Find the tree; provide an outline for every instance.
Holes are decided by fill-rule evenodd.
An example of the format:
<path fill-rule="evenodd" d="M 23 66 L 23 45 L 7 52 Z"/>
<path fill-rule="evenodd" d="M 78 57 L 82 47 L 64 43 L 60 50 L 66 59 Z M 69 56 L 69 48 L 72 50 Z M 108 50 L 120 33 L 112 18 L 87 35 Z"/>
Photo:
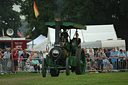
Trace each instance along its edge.
<path fill-rule="evenodd" d="M 106 0 L 74 0 L 76 1 L 72 0 L 67 0 L 65 6 L 65 8 L 62 14 L 64 20 L 67 21 L 72 21 L 78 23 L 89 25 L 102 24 L 114 24 L 118 37 L 120 37 L 126 40 L 127 43 L 128 41 L 127 35 L 128 29 L 128 7 L 127 3 L 128 5 L 128 0 L 108 0 L 110 1 Z"/>
<path fill-rule="evenodd" d="M 30 29 L 27 33 L 27 35 L 30 35 L 30 38 L 34 38 L 41 34 L 45 35 L 46 37 L 47 33 L 47 27 L 45 26 L 45 22 L 52 21 L 54 20 L 54 10 L 55 8 L 53 2 L 54 4 L 54 0 L 36 0 L 35 2 L 37 6 L 39 13 L 39 15 L 37 19 L 34 14 L 33 5 L 34 1 L 32 0 L 24 0 L 26 1 L 22 2 L 21 7 L 21 14 L 25 16 L 27 18 L 24 20 L 28 22 L 27 28 L 31 28 Z M 32 30 L 34 26 L 36 28 L 34 32 L 34 34 L 32 34 Z"/>
<path fill-rule="evenodd" d="M 18 4 L 17 5 L 21 3 L 21 0 L 1 0 L 0 7 L 0 34 L 3 32 L 1 32 L 3 28 L 5 32 L 8 28 L 10 28 L 14 30 L 14 35 L 12 36 L 17 37 L 17 30 L 21 25 L 20 21 L 20 17 L 19 13 L 13 10 L 12 9 L 14 4 Z M 6 36 L 6 33 L 5 34 Z"/>

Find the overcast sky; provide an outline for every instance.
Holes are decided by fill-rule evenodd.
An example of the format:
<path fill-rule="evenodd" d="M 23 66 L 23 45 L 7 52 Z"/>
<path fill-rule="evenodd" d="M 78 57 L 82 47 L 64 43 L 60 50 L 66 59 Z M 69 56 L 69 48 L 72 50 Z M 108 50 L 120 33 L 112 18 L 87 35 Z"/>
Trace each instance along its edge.
<path fill-rule="evenodd" d="M 18 11 L 16 12 L 20 12 L 20 8 L 19 7 L 21 6 L 17 5 L 13 5 L 13 10 Z M 25 19 L 25 17 L 23 16 L 19 16 L 22 18 L 20 19 Z"/>

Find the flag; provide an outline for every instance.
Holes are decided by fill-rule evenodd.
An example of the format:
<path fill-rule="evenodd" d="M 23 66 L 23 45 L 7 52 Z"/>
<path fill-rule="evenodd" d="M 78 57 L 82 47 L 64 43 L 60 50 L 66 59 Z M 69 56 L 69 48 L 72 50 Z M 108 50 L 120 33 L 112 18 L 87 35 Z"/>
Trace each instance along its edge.
<path fill-rule="evenodd" d="M 21 38 L 24 38 L 23 31 L 21 34 Z"/>
<path fill-rule="evenodd" d="M 2 29 L 2 33 L 3 37 L 5 37 L 4 33 L 4 29 Z"/>
<path fill-rule="evenodd" d="M 35 29 L 35 27 L 33 27 L 32 31 L 36 30 Z"/>
<path fill-rule="evenodd" d="M 20 36 L 21 36 L 19 31 L 17 31 L 17 35 Z"/>
<path fill-rule="evenodd" d="M 22 37 L 20 36 L 22 36 L 20 32 L 18 30 L 17 32 L 18 36 Z"/>
<path fill-rule="evenodd" d="M 34 3 L 34 9 L 35 17 L 38 18 L 39 12 L 36 5 L 35 0 Z"/>
<path fill-rule="evenodd" d="M 18 37 L 19 35 L 22 39 L 24 37 L 22 32 L 21 34 L 19 31 L 17 31 Z"/>

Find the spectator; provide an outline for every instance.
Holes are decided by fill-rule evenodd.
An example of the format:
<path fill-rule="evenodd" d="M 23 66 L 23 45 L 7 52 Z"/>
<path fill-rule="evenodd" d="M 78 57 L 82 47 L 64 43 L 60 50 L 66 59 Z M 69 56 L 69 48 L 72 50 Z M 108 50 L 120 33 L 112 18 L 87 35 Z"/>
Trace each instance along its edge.
<path fill-rule="evenodd" d="M 2 49 L 0 49 L 0 59 L 2 59 L 4 55 L 2 51 Z"/>
<path fill-rule="evenodd" d="M 100 51 L 99 48 L 96 52 L 96 56 L 97 58 Z"/>
<path fill-rule="evenodd" d="M 23 53 L 20 55 L 23 56 L 22 63 L 22 71 L 23 71 L 26 65 L 26 60 L 28 59 L 29 55 L 30 54 L 28 54 L 26 49 L 24 49 Z"/>
<path fill-rule="evenodd" d="M 9 47 L 8 49 L 7 47 L 6 52 L 4 52 L 4 56 L 5 62 L 4 60 L 5 64 L 5 71 L 11 71 L 11 61 L 10 57 L 11 59 L 10 55 L 11 55 Z"/>
<path fill-rule="evenodd" d="M 39 62 L 40 64 L 41 60 L 41 56 L 39 52 L 40 51 L 36 51 L 37 56 L 36 57 L 36 58 Z"/>
<path fill-rule="evenodd" d="M 126 56 L 122 49 L 119 50 L 121 51 L 117 54 L 119 58 L 126 58 Z"/>
<path fill-rule="evenodd" d="M 126 64 L 128 69 L 128 51 L 126 51 L 126 55 L 127 63 Z"/>
<path fill-rule="evenodd" d="M 118 69 L 117 68 L 117 61 L 118 57 L 117 56 L 117 51 L 116 53 L 115 48 L 113 48 L 110 55 L 111 55 L 111 60 L 113 67 L 114 70 Z"/>
<path fill-rule="evenodd" d="M 101 49 L 104 54 L 104 50 L 106 49 L 103 48 Z"/>
<path fill-rule="evenodd" d="M 102 48 L 98 54 L 98 60 L 97 58 L 98 66 L 98 70 L 103 70 L 103 60 L 102 62 L 103 57 L 106 57 L 105 53 L 102 51 Z"/>
<path fill-rule="evenodd" d="M 109 62 L 107 58 L 104 56 L 103 59 L 103 66 L 106 67 L 107 63 L 108 62 Z"/>
<path fill-rule="evenodd" d="M 93 67 L 95 59 L 94 54 L 92 50 L 93 49 L 89 49 L 89 54 L 91 61 L 91 67 Z"/>
<path fill-rule="evenodd" d="M 117 55 L 120 51 L 120 48 L 118 47 L 116 47 L 116 49 Z"/>
<path fill-rule="evenodd" d="M 20 60 L 20 57 L 23 52 L 22 47 L 21 49 L 20 47 L 19 52 L 18 60 Z"/>
<path fill-rule="evenodd" d="M 94 69 L 97 70 L 98 70 L 98 65 L 96 61 L 93 66 Z"/>
<path fill-rule="evenodd" d="M 13 53 L 13 63 L 14 61 L 13 67 L 13 71 L 16 73 L 18 69 L 18 58 L 19 52 L 18 54 L 18 49 L 14 48 Z"/>
<path fill-rule="evenodd" d="M 117 57 L 117 53 L 113 47 L 111 54 L 111 57 Z"/>
<path fill-rule="evenodd" d="M 126 50 L 123 50 L 123 52 L 126 56 Z"/>
<path fill-rule="evenodd" d="M 23 56 L 20 56 L 19 63 L 18 63 L 21 70 L 22 70 L 22 64 Z"/>
<path fill-rule="evenodd" d="M 46 58 L 47 55 L 49 55 L 48 51 L 45 51 L 44 49 L 43 54 L 43 58 Z"/>
<path fill-rule="evenodd" d="M 126 56 L 123 51 L 124 50 L 120 49 L 120 52 L 117 54 L 119 58 L 118 61 L 119 65 L 119 69 L 125 69 Z"/>
<path fill-rule="evenodd" d="M 106 70 L 107 62 L 109 62 L 107 58 L 105 57 L 103 57 L 103 70 Z"/>
<path fill-rule="evenodd" d="M 89 53 L 87 53 L 87 49 L 85 47 L 84 49 L 85 57 L 88 63 L 90 61 L 89 58 Z"/>
<path fill-rule="evenodd" d="M 87 70 L 89 70 L 89 72 L 92 68 L 91 67 L 91 63 L 89 62 L 87 62 Z"/>
<path fill-rule="evenodd" d="M 97 70 L 98 70 L 98 66 L 97 62 L 95 62 L 92 68 L 92 72 L 99 73 Z"/>
<path fill-rule="evenodd" d="M 33 54 L 33 52 L 29 50 L 27 52 L 30 56 L 32 52 Z"/>
<path fill-rule="evenodd" d="M 107 47 L 106 47 L 104 52 L 106 55 L 106 56 L 108 60 L 111 56 L 110 55 L 110 50 L 109 52 Z"/>
<path fill-rule="evenodd" d="M 4 60 L 3 58 L 4 54 L 2 53 L 2 49 L 0 49 L 0 64 L 2 67 L 0 69 L 3 70 L 4 69 L 3 66 L 4 62 L 3 64 Z"/>
<path fill-rule="evenodd" d="M 4 54 L 2 53 L 2 49 L 0 49 L 0 60 L 3 61 L 3 58 Z"/>
<path fill-rule="evenodd" d="M 33 58 L 31 57 L 34 55 L 34 51 L 29 52 L 31 51 L 29 51 L 28 55 L 29 53 L 29 58 L 31 62 Z"/>
<path fill-rule="evenodd" d="M 105 51 L 106 56 L 109 61 L 110 62 L 111 62 L 111 58 L 110 51 L 109 52 L 107 47 L 106 46 L 104 53 Z"/>
<path fill-rule="evenodd" d="M 35 72 L 36 74 L 37 72 L 37 68 L 39 73 L 40 71 L 40 64 L 38 60 L 36 60 L 36 55 L 33 55 L 32 65 L 33 65 Z"/>
<path fill-rule="evenodd" d="M 106 68 L 107 72 L 114 70 L 113 69 L 113 65 L 109 62 L 107 62 Z"/>

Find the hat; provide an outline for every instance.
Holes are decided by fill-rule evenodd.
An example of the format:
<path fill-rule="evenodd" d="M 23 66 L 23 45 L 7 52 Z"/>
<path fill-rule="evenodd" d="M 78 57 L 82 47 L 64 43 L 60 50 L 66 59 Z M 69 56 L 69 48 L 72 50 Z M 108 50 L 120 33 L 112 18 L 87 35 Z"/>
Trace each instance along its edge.
<path fill-rule="evenodd" d="M 123 51 L 121 48 L 120 51 Z"/>

